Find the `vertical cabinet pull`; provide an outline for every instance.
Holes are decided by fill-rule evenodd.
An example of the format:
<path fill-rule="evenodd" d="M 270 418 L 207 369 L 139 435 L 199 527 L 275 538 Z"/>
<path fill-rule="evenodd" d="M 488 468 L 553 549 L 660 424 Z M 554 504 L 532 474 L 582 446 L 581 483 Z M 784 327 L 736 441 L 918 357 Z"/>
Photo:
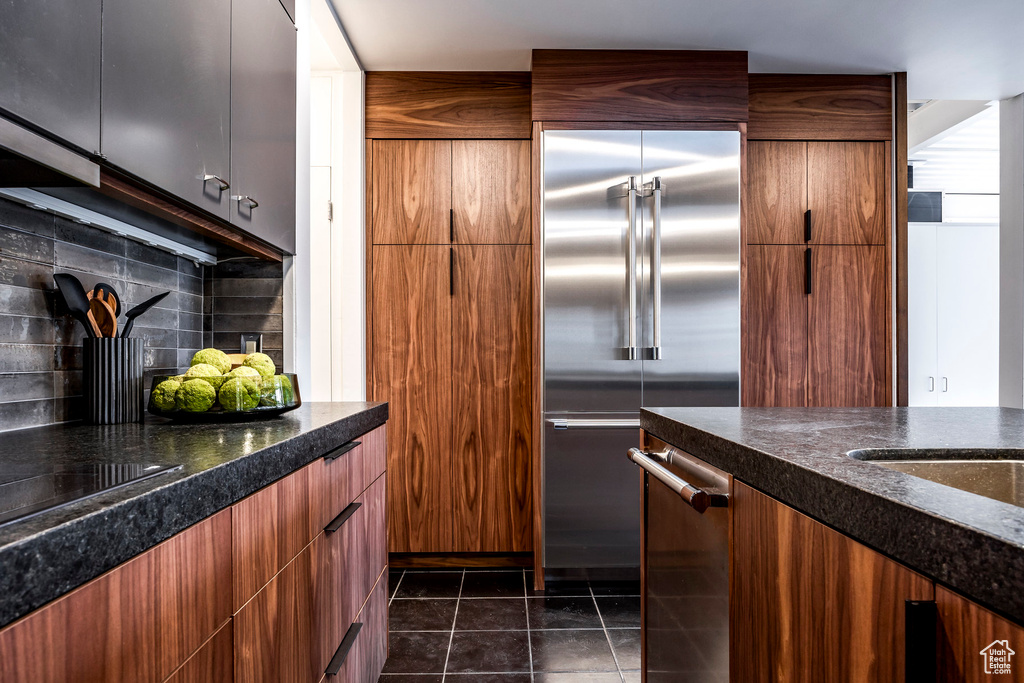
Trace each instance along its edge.
<path fill-rule="evenodd" d="M 454 296 L 455 291 L 454 282 L 454 250 L 450 246 L 449 253 L 449 282 L 450 296 Z"/>
<path fill-rule="evenodd" d="M 942 391 L 944 392 L 948 392 L 948 378 L 946 377 L 942 377 L 943 385 Z"/>
<path fill-rule="evenodd" d="M 348 630 L 342 642 L 339 646 L 325 671 L 325 675 L 330 676 L 335 676 L 340 672 L 349 653 L 363 625 L 364 624 L 355 621 Z"/>
<path fill-rule="evenodd" d="M 653 360 L 662 360 L 661 323 L 662 300 L 661 291 L 661 225 L 662 181 L 661 177 L 654 177 L 651 184 L 654 202 L 653 213 L 652 252 L 652 264 L 651 269 L 653 304 L 652 318 L 653 334 L 652 356 Z"/>
<path fill-rule="evenodd" d="M 811 210 L 809 209 L 805 211 L 804 220 L 804 236 L 805 242 L 810 242 L 812 238 L 812 217 Z"/>
<path fill-rule="evenodd" d="M 809 296 L 812 292 L 812 252 L 810 248 L 805 249 L 805 293 Z"/>
<path fill-rule="evenodd" d="M 637 266 L 636 221 L 637 179 L 634 175 L 628 178 L 628 250 L 627 254 L 628 302 L 628 319 L 627 323 L 628 337 L 627 360 L 637 360 L 638 356 L 637 347 L 637 329 L 636 325 L 637 305 Z"/>
<path fill-rule="evenodd" d="M 935 379 L 932 375 L 928 378 L 929 382 L 929 387 L 928 391 L 930 392 L 934 392 L 935 388 Z"/>
<path fill-rule="evenodd" d="M 937 644 L 936 639 L 937 614 L 936 603 L 932 601 L 921 601 L 905 600 L 905 682 L 910 683 L 936 683 Z"/>
<path fill-rule="evenodd" d="M 449 236 L 450 242 L 454 242 L 454 209 L 450 209 L 449 214 Z"/>
<path fill-rule="evenodd" d="M 326 526 L 324 527 L 323 531 L 328 534 L 338 531 L 344 523 L 348 521 L 361 506 L 363 504 L 358 502 L 354 502 L 349 505 Z"/>

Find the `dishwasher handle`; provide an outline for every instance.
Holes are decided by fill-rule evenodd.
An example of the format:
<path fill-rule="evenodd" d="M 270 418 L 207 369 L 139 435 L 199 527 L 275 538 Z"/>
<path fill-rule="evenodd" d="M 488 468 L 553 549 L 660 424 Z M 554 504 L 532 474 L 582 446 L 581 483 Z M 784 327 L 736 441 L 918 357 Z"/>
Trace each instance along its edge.
<path fill-rule="evenodd" d="M 728 507 L 728 495 L 720 493 L 710 493 L 690 484 L 670 471 L 655 459 L 656 455 L 646 453 L 637 448 L 630 448 L 627 454 L 630 459 L 641 467 L 680 496 L 688 505 L 702 515 L 709 507 Z"/>

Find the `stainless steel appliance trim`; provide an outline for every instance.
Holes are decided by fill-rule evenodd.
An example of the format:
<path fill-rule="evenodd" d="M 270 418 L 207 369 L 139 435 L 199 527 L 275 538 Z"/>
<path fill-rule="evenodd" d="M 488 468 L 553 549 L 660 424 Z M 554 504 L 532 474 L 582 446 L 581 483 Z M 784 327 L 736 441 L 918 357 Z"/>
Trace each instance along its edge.
<path fill-rule="evenodd" d="M 654 459 L 655 457 L 636 448 L 630 448 L 627 457 L 637 464 L 676 493 L 691 507 L 697 512 L 703 514 L 709 507 L 728 507 L 728 494 L 718 493 L 709 493 L 688 483 L 671 472 Z"/>
<path fill-rule="evenodd" d="M 557 430 L 578 429 L 640 429 L 640 419 L 605 420 L 595 419 L 579 419 L 555 418 L 547 421 Z"/>
<path fill-rule="evenodd" d="M 638 356 L 637 327 L 636 321 L 638 297 L 636 280 L 637 272 L 636 202 L 637 198 L 637 176 L 630 176 L 628 183 L 629 240 L 627 277 L 629 286 L 628 317 L 628 360 L 636 360 Z"/>
<path fill-rule="evenodd" d="M 86 158 L 59 145 L 0 116 L 0 147 L 71 178 L 94 187 L 100 187 L 100 167 Z"/>

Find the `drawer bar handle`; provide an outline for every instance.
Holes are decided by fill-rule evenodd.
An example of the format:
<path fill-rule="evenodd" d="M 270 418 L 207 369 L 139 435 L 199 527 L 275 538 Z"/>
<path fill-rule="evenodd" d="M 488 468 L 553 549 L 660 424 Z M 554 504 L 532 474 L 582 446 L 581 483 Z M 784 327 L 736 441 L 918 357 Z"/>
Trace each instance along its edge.
<path fill-rule="evenodd" d="M 340 529 L 343 524 L 361 507 L 362 503 L 356 502 L 349 505 L 324 528 L 324 533 L 333 533 Z"/>
<path fill-rule="evenodd" d="M 707 492 L 688 483 L 664 467 L 653 458 L 657 456 L 643 452 L 637 448 L 630 448 L 627 454 L 629 458 L 681 497 L 688 505 L 702 515 L 709 507 L 728 507 L 728 495 Z"/>
<path fill-rule="evenodd" d="M 324 673 L 328 676 L 334 676 L 339 673 L 363 625 L 361 622 L 356 622 L 351 625 L 342 641 L 327 667 Z"/>
<path fill-rule="evenodd" d="M 335 459 L 361 445 L 361 441 L 351 441 L 329 452 L 323 456 L 325 461 L 330 461 Z"/>

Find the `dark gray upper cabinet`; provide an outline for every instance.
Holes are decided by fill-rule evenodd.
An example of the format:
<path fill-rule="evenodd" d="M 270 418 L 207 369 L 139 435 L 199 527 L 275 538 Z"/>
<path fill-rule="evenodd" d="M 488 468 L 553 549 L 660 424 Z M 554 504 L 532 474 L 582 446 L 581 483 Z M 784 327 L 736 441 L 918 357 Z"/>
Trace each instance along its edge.
<path fill-rule="evenodd" d="M 43 129 L 89 153 L 97 152 L 100 147 L 100 80 L 101 0 L 0 0 L 0 108 Z"/>
<path fill-rule="evenodd" d="M 296 30 L 278 0 L 234 0 L 232 16 L 231 101 L 231 223 L 290 253 L 294 252 L 295 243 L 296 63 Z"/>
<path fill-rule="evenodd" d="M 225 220 L 229 219 L 231 189 L 223 187 L 230 182 L 231 56 L 231 0 L 175 0 L 171 2 L 140 2 L 136 0 L 104 0 L 103 17 L 102 150 L 108 162 Z"/>

